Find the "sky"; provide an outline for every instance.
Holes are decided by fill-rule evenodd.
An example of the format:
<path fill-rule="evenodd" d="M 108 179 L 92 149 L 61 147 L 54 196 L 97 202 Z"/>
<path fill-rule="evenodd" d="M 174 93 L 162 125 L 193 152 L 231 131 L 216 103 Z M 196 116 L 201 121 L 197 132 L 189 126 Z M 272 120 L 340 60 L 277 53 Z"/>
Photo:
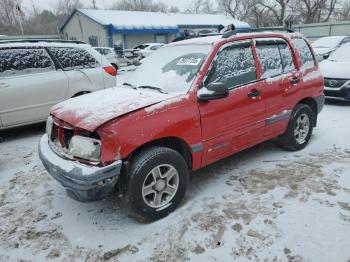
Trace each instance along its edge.
<path fill-rule="evenodd" d="M 57 0 L 22 0 L 22 7 L 25 9 L 31 8 L 33 4 L 41 10 L 46 9 L 52 10 L 54 7 Z M 190 4 L 192 0 L 161 0 L 163 3 L 171 5 L 176 6 L 182 11 L 187 8 Z M 108 8 L 111 4 L 115 2 L 115 0 L 96 0 L 97 6 L 100 8 Z M 81 0 L 81 4 L 82 2 L 84 6 L 90 6 L 92 1 L 90 0 Z"/>

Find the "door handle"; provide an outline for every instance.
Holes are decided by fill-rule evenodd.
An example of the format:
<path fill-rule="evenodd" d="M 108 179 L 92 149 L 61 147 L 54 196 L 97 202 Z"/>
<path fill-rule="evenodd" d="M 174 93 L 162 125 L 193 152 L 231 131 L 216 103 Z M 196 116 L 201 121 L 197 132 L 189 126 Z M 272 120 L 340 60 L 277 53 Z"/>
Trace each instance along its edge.
<path fill-rule="evenodd" d="M 262 92 L 260 89 L 254 89 L 249 92 L 251 93 L 248 93 L 248 97 L 251 98 L 255 98 L 259 96 Z"/>
<path fill-rule="evenodd" d="M 300 78 L 298 77 L 293 77 L 290 81 L 291 84 L 294 85 L 300 82 Z"/>
<path fill-rule="evenodd" d="M 9 84 L 5 83 L 0 83 L 0 88 L 4 88 L 9 87 Z"/>

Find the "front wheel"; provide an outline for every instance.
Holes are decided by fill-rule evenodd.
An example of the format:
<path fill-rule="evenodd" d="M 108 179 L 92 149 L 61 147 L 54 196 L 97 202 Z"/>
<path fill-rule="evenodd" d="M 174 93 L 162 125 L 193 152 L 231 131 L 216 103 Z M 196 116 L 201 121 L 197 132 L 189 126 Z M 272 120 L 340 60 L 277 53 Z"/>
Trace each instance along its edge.
<path fill-rule="evenodd" d="M 138 155 L 131 162 L 131 166 L 128 178 L 128 188 L 126 198 L 128 204 L 133 214 L 151 220 L 158 219 L 165 216 L 174 210 L 179 204 L 183 198 L 187 188 L 189 176 L 189 170 L 185 160 L 179 153 L 169 148 L 163 147 L 155 147 L 146 150 Z"/>
<path fill-rule="evenodd" d="M 292 113 L 292 115 L 287 128 L 286 132 L 277 139 L 277 143 L 283 148 L 290 151 L 297 151 L 303 149 L 308 143 L 311 137 L 313 130 L 314 122 L 314 113 L 308 105 L 304 104 L 298 104 Z"/>

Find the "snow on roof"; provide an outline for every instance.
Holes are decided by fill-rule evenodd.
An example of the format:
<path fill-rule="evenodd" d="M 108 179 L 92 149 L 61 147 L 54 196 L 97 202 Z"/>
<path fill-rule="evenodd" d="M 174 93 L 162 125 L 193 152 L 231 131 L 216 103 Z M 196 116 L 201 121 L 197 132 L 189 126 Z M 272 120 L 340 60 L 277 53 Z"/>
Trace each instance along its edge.
<path fill-rule="evenodd" d="M 222 14 L 215 15 L 209 14 L 192 14 L 170 13 L 151 12 L 131 11 L 107 10 L 83 9 L 78 9 L 78 11 L 89 17 L 102 25 L 108 25 L 112 24 L 116 29 L 151 29 L 155 28 L 158 29 L 162 28 L 167 29 L 171 28 L 173 29 L 177 29 L 182 26 L 217 26 L 221 25 L 225 26 L 233 23 L 238 28 L 250 28 L 249 24 L 228 17 Z"/>

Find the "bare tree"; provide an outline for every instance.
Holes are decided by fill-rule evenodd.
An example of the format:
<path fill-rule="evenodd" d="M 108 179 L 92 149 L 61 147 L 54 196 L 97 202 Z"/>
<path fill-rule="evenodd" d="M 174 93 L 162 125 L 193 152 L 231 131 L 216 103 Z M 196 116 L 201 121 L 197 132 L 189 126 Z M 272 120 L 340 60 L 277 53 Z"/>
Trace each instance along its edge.
<path fill-rule="evenodd" d="M 304 23 L 312 23 L 325 22 L 329 21 L 335 9 L 336 4 L 338 0 L 301 0 L 300 3 L 300 13 L 304 18 Z"/>
<path fill-rule="evenodd" d="M 82 5 L 80 2 L 80 0 L 58 0 L 54 9 L 57 16 L 58 15 L 62 15 L 67 16 L 71 14 L 75 9 L 82 7 Z"/>
<path fill-rule="evenodd" d="M 284 23 L 285 18 L 288 4 L 289 4 L 290 0 L 259 0 L 257 4 L 265 8 L 263 10 L 268 11 L 267 15 L 272 15 L 275 21 L 275 24 L 278 25 L 283 25 Z M 269 18 L 269 17 L 270 16 L 266 17 Z"/>
<path fill-rule="evenodd" d="M 169 7 L 162 2 L 154 2 L 151 0 L 119 0 L 113 4 L 111 8 L 117 10 L 138 11 L 158 12 L 162 12 L 164 13 L 169 12 L 170 9 L 172 9 L 172 12 L 177 11 L 179 10 L 173 7 Z"/>
<path fill-rule="evenodd" d="M 15 18 L 15 7 L 17 3 L 20 4 L 20 3 L 14 1 L 16 0 L 1 0 L 0 3 L 0 22 L 8 26 L 10 26 L 14 25 L 16 19 Z"/>
<path fill-rule="evenodd" d="M 337 20 L 341 21 L 345 21 L 350 20 L 350 2 L 346 1 L 344 1 L 344 2 L 340 4 L 338 9 L 335 11 L 336 19 Z"/>
<path fill-rule="evenodd" d="M 247 20 L 251 14 L 250 12 L 252 8 L 256 5 L 256 0 L 217 0 L 218 6 L 218 7 L 228 15 L 235 19 L 243 20 Z"/>
<path fill-rule="evenodd" d="M 205 13 L 207 14 L 216 13 L 217 11 L 214 6 L 211 0 L 193 0 L 190 5 L 186 8 L 185 13 L 192 13 L 196 14 Z"/>

